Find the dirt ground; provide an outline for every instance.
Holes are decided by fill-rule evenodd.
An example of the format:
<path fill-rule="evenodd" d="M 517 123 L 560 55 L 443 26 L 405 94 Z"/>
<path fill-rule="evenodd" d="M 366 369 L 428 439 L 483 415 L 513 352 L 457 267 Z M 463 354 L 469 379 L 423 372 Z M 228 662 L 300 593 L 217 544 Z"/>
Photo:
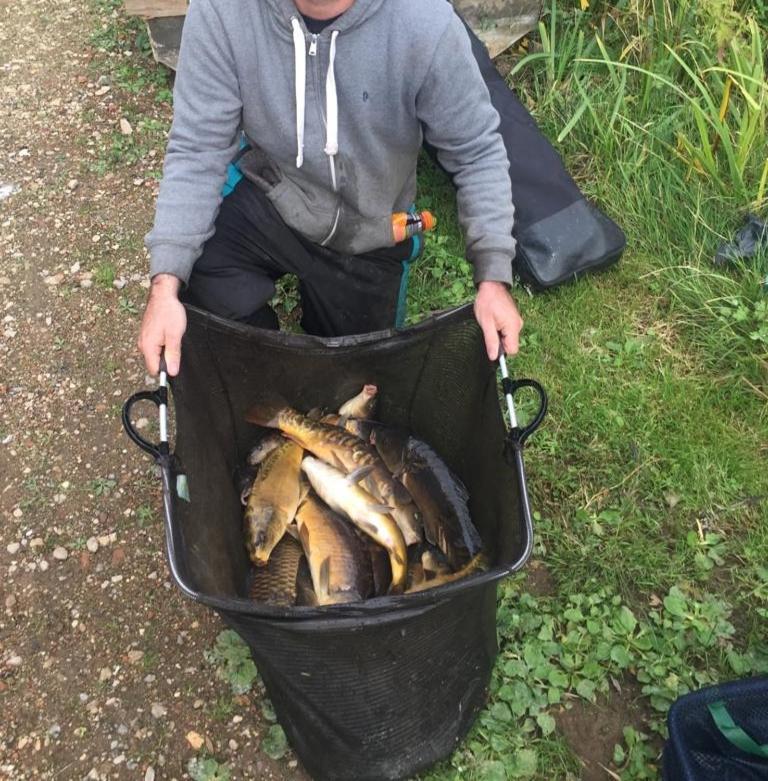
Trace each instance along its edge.
<path fill-rule="evenodd" d="M 150 226 L 158 181 L 149 174 L 159 168 L 157 150 L 150 150 L 128 168 L 104 169 L 95 164 L 123 118 L 119 94 L 95 68 L 86 0 L 0 0 L 0 519 L 0 779 L 184 779 L 188 761 L 202 751 L 229 765 L 233 779 L 307 779 L 292 754 L 274 762 L 258 749 L 268 725 L 261 717 L 257 693 L 235 698 L 203 657 L 223 627 L 217 617 L 182 597 L 170 581 L 165 562 L 159 484 L 152 465 L 123 435 L 119 414 L 124 398 L 151 383 L 134 347 L 148 280 L 142 237 Z M 601 715 L 578 712 L 560 726 L 585 755 L 593 743 L 613 745 L 615 738 L 591 740 L 575 723 L 586 719 L 599 731 Z M 547 572 L 531 567 L 532 591 L 549 591 Z M 620 715 L 606 708 L 605 722 L 621 721 Z"/>
<path fill-rule="evenodd" d="M 0 1 L 0 560 L 0 779 L 183 779 L 188 761 L 196 753 L 186 736 L 193 731 L 204 741 L 201 749 L 230 764 L 233 778 L 305 779 L 291 754 L 275 763 L 257 749 L 266 727 L 251 695 L 234 699 L 203 657 L 223 627 L 218 618 L 182 597 L 170 583 L 164 559 L 158 484 L 150 462 L 123 435 L 119 418 L 121 401 L 148 383 L 133 345 L 148 281 L 142 239 L 151 222 L 156 180 L 143 177 L 143 168 L 159 167 L 150 157 L 125 173 L 100 173 L 94 164 L 105 137 L 119 127 L 122 107 L 93 73 L 90 21 L 84 0 Z M 116 271 L 114 281 L 100 269 L 105 263 Z"/>

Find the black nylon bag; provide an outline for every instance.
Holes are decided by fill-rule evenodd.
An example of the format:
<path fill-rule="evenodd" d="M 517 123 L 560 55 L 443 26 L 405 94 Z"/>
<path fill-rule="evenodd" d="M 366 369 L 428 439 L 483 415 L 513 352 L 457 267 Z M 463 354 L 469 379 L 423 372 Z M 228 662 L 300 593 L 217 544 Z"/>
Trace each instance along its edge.
<path fill-rule="evenodd" d="M 663 781 L 765 781 L 768 777 L 768 678 L 762 677 L 732 682 L 706 688 L 684 695 L 673 704 L 668 715 L 669 738 L 665 745 L 663 756 Z"/>
<path fill-rule="evenodd" d="M 500 579 L 523 566 L 531 551 L 532 532 L 521 449 L 510 450 L 500 409 L 494 365 L 489 362 L 470 306 L 434 317 L 412 328 L 330 339 L 268 331 L 234 323 L 189 307 L 181 371 L 172 385 L 176 425 L 176 454 L 157 458 L 163 469 L 167 550 L 171 575 L 184 594 L 217 611 L 249 644 L 279 720 L 302 763 L 315 779 L 326 781 L 385 781 L 406 778 L 452 753 L 484 703 L 496 652 L 496 588 Z M 335 407 L 368 381 L 380 386 L 377 418 L 384 423 L 404 426 L 432 445 L 469 488 L 471 514 L 493 563 L 491 570 L 427 592 L 322 608 L 280 608 L 244 599 L 249 564 L 243 542 L 238 472 L 260 429 L 243 421 L 246 410 L 256 402 L 283 400 L 304 411 L 319 405 Z M 189 501 L 178 498 L 178 475 L 185 474 Z M 130 399 L 124 410 L 124 421 L 130 417 Z"/>
<path fill-rule="evenodd" d="M 589 272 L 606 268 L 618 262 L 626 245 L 625 235 L 616 223 L 586 199 L 564 166 L 561 158 L 496 68 L 485 47 L 464 21 L 471 42 L 473 53 L 490 94 L 491 102 L 501 116 L 499 130 L 508 153 L 515 217 L 513 233 L 517 243 L 514 270 L 523 282 L 538 290 L 554 287 Z"/>

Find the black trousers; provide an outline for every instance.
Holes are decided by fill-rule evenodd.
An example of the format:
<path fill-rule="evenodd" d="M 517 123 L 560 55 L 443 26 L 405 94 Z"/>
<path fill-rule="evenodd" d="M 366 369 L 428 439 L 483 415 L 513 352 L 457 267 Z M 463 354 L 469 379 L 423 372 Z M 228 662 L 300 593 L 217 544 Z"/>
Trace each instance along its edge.
<path fill-rule="evenodd" d="M 393 328 L 402 318 L 409 263 L 419 242 L 410 239 L 397 245 L 355 256 L 343 254 L 309 242 L 286 225 L 272 204 L 255 184 L 244 177 L 224 200 L 215 224 L 215 234 L 205 243 L 202 255 L 196 262 L 187 288 L 182 295 L 182 300 L 226 318 L 265 328 L 278 329 L 277 317 L 269 302 L 275 292 L 275 282 L 286 273 L 298 277 L 302 309 L 301 327 L 308 333 L 321 336 L 340 336 Z"/>

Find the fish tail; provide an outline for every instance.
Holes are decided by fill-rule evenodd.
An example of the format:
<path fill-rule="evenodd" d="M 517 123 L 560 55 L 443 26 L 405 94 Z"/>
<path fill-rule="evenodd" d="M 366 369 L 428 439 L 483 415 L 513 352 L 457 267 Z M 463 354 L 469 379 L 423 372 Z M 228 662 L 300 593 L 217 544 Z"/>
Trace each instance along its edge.
<path fill-rule="evenodd" d="M 245 416 L 246 421 L 257 425 L 272 428 L 278 428 L 279 413 L 284 410 L 286 406 L 276 403 L 262 402 L 251 407 L 248 411 Z"/>

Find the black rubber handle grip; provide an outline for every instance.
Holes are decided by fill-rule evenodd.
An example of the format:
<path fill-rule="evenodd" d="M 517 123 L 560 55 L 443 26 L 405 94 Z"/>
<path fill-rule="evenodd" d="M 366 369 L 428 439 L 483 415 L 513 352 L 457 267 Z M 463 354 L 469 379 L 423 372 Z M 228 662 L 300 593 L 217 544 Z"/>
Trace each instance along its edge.
<path fill-rule="evenodd" d="M 153 403 L 159 408 L 161 404 L 167 404 L 168 397 L 167 388 L 162 387 L 152 391 L 141 391 L 134 394 L 127 399 L 123 406 L 122 413 L 122 423 L 128 437 L 140 448 L 151 455 L 157 460 L 168 453 L 168 442 L 154 444 L 148 441 L 138 433 L 131 420 L 131 412 L 134 405 L 141 401 L 149 401 Z"/>
<path fill-rule="evenodd" d="M 530 379 L 509 379 L 504 385 L 504 391 L 510 393 L 514 396 L 516 392 L 522 388 L 530 388 L 534 390 L 539 398 L 539 407 L 536 414 L 533 419 L 528 425 L 511 429 L 508 436 L 512 443 L 522 448 L 526 441 L 538 428 L 541 424 L 547 412 L 548 406 L 548 397 L 544 389 L 538 381 Z"/>

